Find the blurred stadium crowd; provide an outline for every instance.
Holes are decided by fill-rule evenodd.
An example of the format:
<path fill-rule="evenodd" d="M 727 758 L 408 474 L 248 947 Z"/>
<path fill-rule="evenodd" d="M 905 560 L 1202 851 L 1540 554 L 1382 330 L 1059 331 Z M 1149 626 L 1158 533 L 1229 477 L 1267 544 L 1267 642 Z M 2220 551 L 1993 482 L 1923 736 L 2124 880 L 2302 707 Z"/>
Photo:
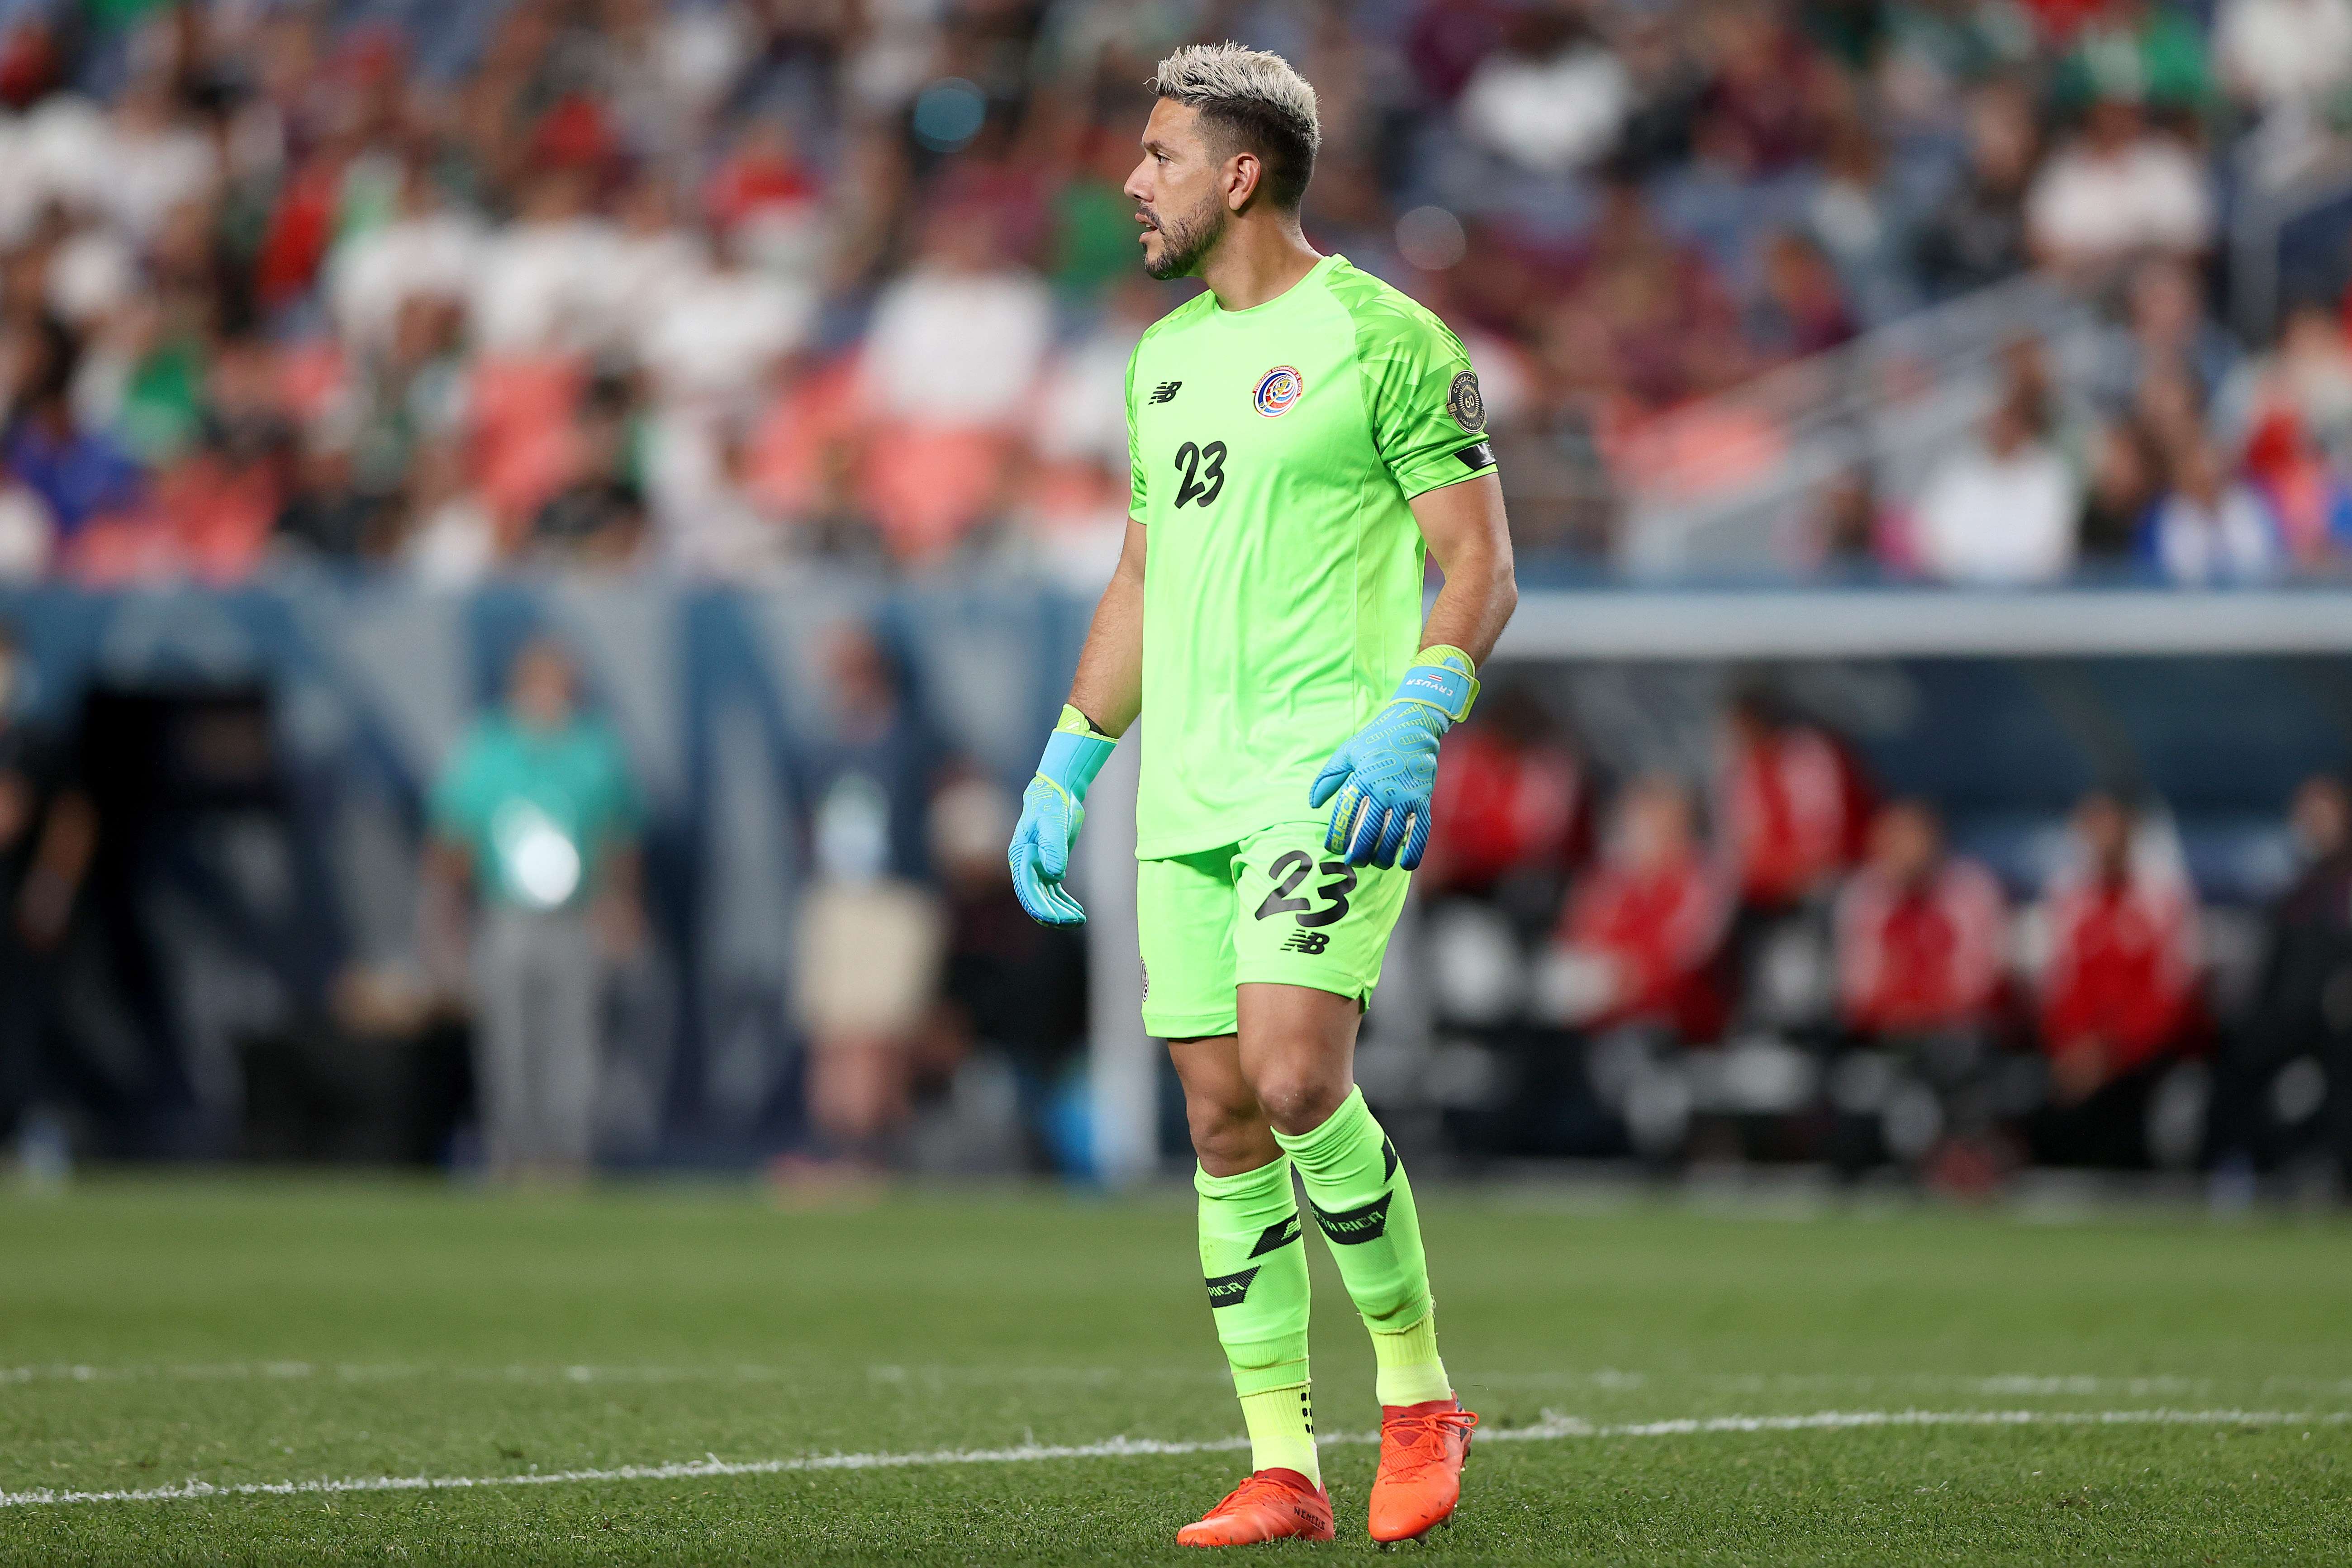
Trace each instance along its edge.
<path fill-rule="evenodd" d="M 243 580 L 276 553 L 372 563 L 455 584 L 530 560 L 745 580 L 817 558 L 914 569 L 953 556 L 1006 557 L 1090 583 L 1115 547 L 1124 504 L 1120 371 L 1129 345 L 1175 295 L 1139 279 L 1125 177 L 1150 64 L 1184 37 L 1230 35 L 1284 51 L 1319 86 L 1328 142 L 1307 213 L 1309 236 L 1425 298 L 1465 333 L 1479 363 L 1525 558 L 1602 563 L 1623 552 L 1627 496 L 1708 464 L 1706 421 L 1645 441 L 1658 418 L 1950 297 L 2039 268 L 2105 311 L 2099 363 L 2053 381 L 2022 354 L 1979 442 L 1900 494 L 1860 470 L 1824 490 L 1786 562 L 1992 583 L 2048 580 L 2103 560 L 2194 582 L 2330 570 L 2352 538 L 2352 355 L 2335 299 L 2295 300 L 2275 342 L 2242 344 L 2215 322 L 2221 221 L 2246 169 L 2298 167 L 2330 149 L 2352 78 L 2352 10 L 2337 0 L 2221 0 L 2210 15 L 2157 0 L 1393 1 L 1133 5 L 1105 0 L 354 0 L 323 5 L 11 0 L 0 7 L 0 567 L 17 578 Z"/>
<path fill-rule="evenodd" d="M 1448 745 L 1423 884 L 1441 1053 L 1423 1073 L 1465 1143 L 1518 1152 L 1631 1151 L 1655 1162 L 1811 1158 L 1851 1176 L 1891 1163 L 1952 1191 L 1985 1191 L 2023 1164 L 2209 1171 L 2218 1200 L 2248 1200 L 2263 1174 L 2304 1162 L 2351 1176 L 2352 795 L 2334 774 L 2308 777 L 2285 805 L 2290 857 L 2263 907 L 2200 901 L 2178 831 L 2160 804 L 2095 787 L 2057 827 L 2013 843 L 1999 867 L 1951 845 L 1936 805 L 1921 796 L 1881 797 L 1852 744 L 1759 686 L 1739 691 L 1724 710 L 1713 775 L 1701 786 L 1664 771 L 1601 783 L 1548 707 L 1526 686 L 1507 688 Z"/>

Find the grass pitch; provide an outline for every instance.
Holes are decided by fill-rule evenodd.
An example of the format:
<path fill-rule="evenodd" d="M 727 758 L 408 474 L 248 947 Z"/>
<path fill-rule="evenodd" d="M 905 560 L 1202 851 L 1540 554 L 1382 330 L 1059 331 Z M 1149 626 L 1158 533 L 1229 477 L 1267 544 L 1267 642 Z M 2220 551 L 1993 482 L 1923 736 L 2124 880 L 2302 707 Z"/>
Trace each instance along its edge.
<path fill-rule="evenodd" d="M 624 1190 L 577 1200 L 490 1197 L 424 1185 L 101 1181 L 53 1199 L 0 1198 L 0 1563 L 1195 1563 L 1170 1537 L 1232 1483 L 1246 1458 L 1228 1448 L 1104 1451 L 1108 1437 L 1213 1445 L 1239 1432 L 1196 1271 L 1190 1206 L 1173 1194 L 1118 1203 L 1044 1194 L 909 1197 L 826 1212 L 787 1212 L 747 1192 Z M 1830 1212 L 1798 1220 L 1632 1202 L 1605 1205 L 1427 1185 L 1422 1194 L 1449 1367 L 1485 1422 L 1458 1525 L 1417 1551 L 1445 1563 L 2347 1562 L 2352 1545 L 2352 1230 L 2336 1222 L 2216 1227 L 2187 1215 L 2052 1225 L 1937 1210 Z M 1318 1242 L 1315 1242 L 1318 1427 L 1339 1438 L 1374 1427 L 1370 1351 Z M 1263 1552 L 1282 1562 L 1369 1555 L 1361 1518 L 1375 1450 L 1343 1441 L 1326 1450 L 1341 1540 Z M 66 1495 L 420 1478 L 500 1484 L 78 1501 Z M 730 1465 L 866 1456 L 746 1474 Z"/>

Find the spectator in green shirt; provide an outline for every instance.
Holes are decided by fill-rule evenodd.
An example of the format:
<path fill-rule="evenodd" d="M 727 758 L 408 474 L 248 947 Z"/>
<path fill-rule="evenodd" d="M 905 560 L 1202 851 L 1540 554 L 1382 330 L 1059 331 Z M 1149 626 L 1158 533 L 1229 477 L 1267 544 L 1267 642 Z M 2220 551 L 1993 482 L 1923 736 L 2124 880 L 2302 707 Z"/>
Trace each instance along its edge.
<path fill-rule="evenodd" d="M 446 973 L 464 967 L 468 927 L 479 1103 L 490 1167 L 500 1177 L 569 1180 L 584 1173 L 590 1158 L 600 1049 L 598 1017 L 604 961 L 630 953 L 643 940 L 637 849 L 641 808 L 618 742 L 605 723 L 579 712 L 573 664 L 557 643 L 542 637 L 527 645 L 513 660 L 504 710 L 484 716 L 459 745 L 432 790 L 426 867 L 426 944 Z M 469 884 L 478 916 L 465 918 Z"/>

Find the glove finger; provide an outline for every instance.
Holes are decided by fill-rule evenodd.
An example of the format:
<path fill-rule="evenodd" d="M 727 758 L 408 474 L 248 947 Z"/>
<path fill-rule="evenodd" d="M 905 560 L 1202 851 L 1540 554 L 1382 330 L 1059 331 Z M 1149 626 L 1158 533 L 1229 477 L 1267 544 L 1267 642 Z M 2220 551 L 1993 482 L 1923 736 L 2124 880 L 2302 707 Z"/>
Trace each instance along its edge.
<path fill-rule="evenodd" d="M 1353 764 L 1344 745 L 1324 765 L 1311 784 L 1308 800 L 1309 806 L 1318 808 L 1324 805 L 1353 772 Z"/>
<path fill-rule="evenodd" d="M 1087 919 L 1084 910 L 1073 895 L 1056 884 L 1049 891 L 1055 916 L 1054 923 L 1065 926 L 1083 925 Z"/>
<path fill-rule="evenodd" d="M 1352 787 L 1342 790 L 1333 805 L 1326 834 L 1325 849 L 1331 854 L 1343 854 L 1354 824 L 1355 816 L 1362 805 L 1363 798 L 1360 791 Z"/>
<path fill-rule="evenodd" d="M 1400 806 L 1390 809 L 1385 815 L 1383 827 L 1373 847 L 1373 864 L 1381 868 L 1393 868 L 1412 816 L 1407 807 Z"/>
<path fill-rule="evenodd" d="M 1053 923 L 1048 891 L 1037 878 L 1024 857 L 1013 862 L 1013 879 L 1016 897 L 1023 909 L 1033 920 L 1045 923 Z"/>
<path fill-rule="evenodd" d="M 1413 813 L 1398 864 L 1406 870 L 1416 869 L 1422 862 L 1430 838 L 1430 826 L 1426 810 Z"/>
<path fill-rule="evenodd" d="M 1060 817 L 1061 813 L 1054 812 L 1040 823 L 1036 837 L 1036 861 L 1043 879 L 1049 882 L 1057 882 L 1067 873 L 1070 840 L 1075 833 Z"/>
<path fill-rule="evenodd" d="M 1362 866 L 1370 863 L 1374 849 L 1384 828 L 1388 812 L 1376 802 L 1368 800 L 1349 841 L 1345 858 L 1351 865 Z"/>

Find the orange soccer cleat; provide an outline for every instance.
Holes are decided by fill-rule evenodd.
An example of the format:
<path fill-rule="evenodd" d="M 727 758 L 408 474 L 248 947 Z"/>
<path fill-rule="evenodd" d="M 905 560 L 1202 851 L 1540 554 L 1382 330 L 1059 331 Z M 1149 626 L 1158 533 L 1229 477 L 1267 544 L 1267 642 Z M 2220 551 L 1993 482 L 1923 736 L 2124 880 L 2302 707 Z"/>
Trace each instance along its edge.
<path fill-rule="evenodd" d="M 1460 1479 L 1478 1416 L 1462 1408 L 1456 1398 L 1401 1406 L 1383 1405 L 1380 1464 L 1370 1499 L 1369 1527 L 1372 1539 L 1384 1543 L 1416 1539 L 1451 1518 L 1460 1495 Z"/>
<path fill-rule="evenodd" d="M 1180 1546 L 1212 1547 L 1253 1544 L 1290 1538 L 1326 1542 L 1334 1539 L 1332 1510 L 1328 1494 L 1299 1472 L 1286 1468 L 1266 1468 L 1252 1473 L 1201 1520 L 1180 1530 L 1176 1539 Z"/>

